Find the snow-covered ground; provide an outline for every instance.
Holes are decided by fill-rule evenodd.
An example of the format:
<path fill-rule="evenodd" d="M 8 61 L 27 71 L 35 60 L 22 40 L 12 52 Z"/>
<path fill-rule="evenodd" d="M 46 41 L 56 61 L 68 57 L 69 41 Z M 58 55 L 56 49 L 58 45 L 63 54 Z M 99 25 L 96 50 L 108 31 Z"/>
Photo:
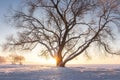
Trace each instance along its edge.
<path fill-rule="evenodd" d="M 8 65 L 0 65 L 0 80 L 120 80 L 120 65 L 82 65 L 71 67 L 70 66 L 65 68 L 49 67 L 48 65 L 48 67 L 37 65 L 10 65 L 6 64 Z"/>

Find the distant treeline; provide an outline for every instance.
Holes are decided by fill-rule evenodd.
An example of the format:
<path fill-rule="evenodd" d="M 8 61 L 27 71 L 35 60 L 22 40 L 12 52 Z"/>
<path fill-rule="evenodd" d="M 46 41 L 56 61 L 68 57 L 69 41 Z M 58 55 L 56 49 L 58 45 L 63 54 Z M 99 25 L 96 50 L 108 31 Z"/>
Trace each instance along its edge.
<path fill-rule="evenodd" d="M 10 55 L 6 57 L 2 56 L 0 56 L 0 64 L 7 63 L 11 62 L 9 63 L 13 64 L 23 64 L 24 60 L 25 62 L 25 57 L 20 55 Z"/>

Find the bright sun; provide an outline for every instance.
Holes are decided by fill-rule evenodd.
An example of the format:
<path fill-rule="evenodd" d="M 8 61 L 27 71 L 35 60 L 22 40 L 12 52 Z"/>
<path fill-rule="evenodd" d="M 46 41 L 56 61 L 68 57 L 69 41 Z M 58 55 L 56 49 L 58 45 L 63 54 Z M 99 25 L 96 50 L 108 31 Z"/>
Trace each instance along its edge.
<path fill-rule="evenodd" d="M 26 61 L 29 65 L 29 63 L 32 64 L 50 64 L 55 65 L 56 64 L 56 60 L 52 58 L 47 58 L 49 59 L 39 57 L 34 55 L 30 55 L 30 54 L 26 56 Z"/>
<path fill-rule="evenodd" d="M 51 58 L 47 60 L 50 64 L 56 64 L 56 60 L 52 58 Z"/>

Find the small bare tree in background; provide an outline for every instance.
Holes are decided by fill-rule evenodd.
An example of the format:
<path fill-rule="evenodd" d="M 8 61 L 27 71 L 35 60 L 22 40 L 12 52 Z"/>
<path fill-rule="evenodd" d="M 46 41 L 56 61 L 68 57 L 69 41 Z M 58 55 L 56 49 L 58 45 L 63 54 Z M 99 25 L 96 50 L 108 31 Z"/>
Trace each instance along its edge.
<path fill-rule="evenodd" d="M 44 55 L 52 55 L 50 56 L 56 59 L 56 66 L 64 67 L 66 63 L 81 54 L 87 52 L 87 49 L 93 46 L 94 45 L 98 45 L 94 47 L 96 50 L 96 47 L 102 48 L 105 52 L 113 54 L 118 54 L 120 53 L 115 53 L 111 51 L 113 46 L 109 43 L 114 39 L 113 31 L 114 27 L 120 28 L 120 0 L 25 0 L 24 3 L 25 3 L 25 7 L 24 8 L 19 10 L 15 10 L 13 15 L 12 18 L 14 21 L 16 27 L 21 29 L 21 31 L 16 38 L 10 37 L 7 46 L 9 45 L 9 48 L 22 49 L 29 49 L 31 50 L 35 48 L 39 44 L 45 47 L 44 51 L 43 52 Z"/>
<path fill-rule="evenodd" d="M 2 63 L 6 63 L 6 61 L 7 61 L 5 57 L 0 56 L 0 65 Z"/>
<path fill-rule="evenodd" d="M 9 55 L 9 57 L 8 57 L 11 63 L 14 64 L 18 64 L 22 65 L 25 60 L 26 59 L 22 56 L 18 55 Z"/>

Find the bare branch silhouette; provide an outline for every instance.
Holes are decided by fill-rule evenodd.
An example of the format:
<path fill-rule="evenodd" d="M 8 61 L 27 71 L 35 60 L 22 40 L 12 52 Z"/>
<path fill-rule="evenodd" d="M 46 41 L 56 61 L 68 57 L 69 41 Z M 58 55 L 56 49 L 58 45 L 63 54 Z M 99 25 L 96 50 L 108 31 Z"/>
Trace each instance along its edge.
<path fill-rule="evenodd" d="M 11 38 L 11 40 L 9 40 L 8 44 L 12 44 L 8 46 L 12 46 L 16 49 L 33 49 L 39 44 L 43 45 L 45 48 L 45 54 L 51 55 L 52 57 L 56 59 L 57 63 L 55 64 L 58 66 L 64 67 L 66 63 L 86 51 L 89 46 L 90 48 L 93 43 L 98 45 L 98 46 L 95 47 L 99 47 L 99 44 L 102 46 L 104 46 L 104 50 L 109 53 L 114 54 L 118 54 L 120 53 L 115 53 L 111 51 L 109 43 L 106 41 L 110 39 L 110 38 L 115 39 L 113 33 L 112 28 L 116 27 L 120 28 L 118 24 L 120 24 L 120 1 L 118 0 L 31 0 L 26 2 L 27 5 L 25 10 L 21 11 L 15 11 L 15 13 L 12 18 L 18 27 L 22 29 L 17 38 Z"/>

